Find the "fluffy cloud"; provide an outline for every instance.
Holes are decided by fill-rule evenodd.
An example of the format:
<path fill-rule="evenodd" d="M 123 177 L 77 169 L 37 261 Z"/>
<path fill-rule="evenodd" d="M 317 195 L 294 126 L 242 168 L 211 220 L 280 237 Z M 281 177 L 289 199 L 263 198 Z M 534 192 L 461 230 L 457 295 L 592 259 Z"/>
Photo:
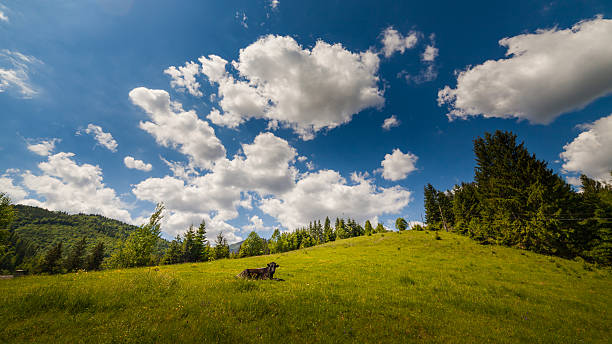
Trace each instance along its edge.
<path fill-rule="evenodd" d="M 408 49 L 414 47 L 418 40 L 417 33 L 411 32 L 405 37 L 396 30 L 389 26 L 387 29 L 383 31 L 383 36 L 381 41 L 383 45 L 383 49 L 382 51 L 385 57 L 390 57 L 394 53 L 398 51 L 402 54 Z"/>
<path fill-rule="evenodd" d="M 194 214 L 204 216 L 215 212 L 215 223 L 229 230 L 231 226 L 220 225 L 225 221 L 238 217 L 238 207 L 251 208 L 251 196 L 246 192 L 253 191 L 261 195 L 278 194 L 290 190 L 294 185 L 297 171 L 292 165 L 297 154 L 294 148 L 290 146 L 288 142 L 269 133 L 262 133 L 257 136 L 251 144 L 242 144 L 243 155 L 236 155 L 232 160 L 222 159 L 217 162 L 209 173 L 201 175 L 186 172 L 180 164 L 170 163 L 172 169 L 179 172 L 178 176 L 167 176 L 163 178 L 149 178 L 134 186 L 132 191 L 139 199 L 154 202 L 164 202 L 174 218 L 175 226 L 170 226 L 169 231 L 178 232 L 188 227 L 176 227 L 180 223 L 179 218 L 191 218 Z"/>
<path fill-rule="evenodd" d="M 3 11 L 0 10 L 0 21 L 9 22 L 9 18 L 5 15 Z"/>
<path fill-rule="evenodd" d="M 74 154 L 62 152 L 49 156 L 47 161 L 39 164 L 42 175 L 35 175 L 28 170 L 23 175 L 23 185 L 45 199 L 43 202 L 32 200 L 22 203 L 44 207 L 48 209 L 67 211 L 73 213 L 90 213 L 99 214 L 131 223 L 132 219 L 124 204 L 116 195 L 114 190 L 105 186 L 101 169 L 97 166 L 86 164 L 79 165 L 73 160 Z"/>
<path fill-rule="evenodd" d="M 217 96 L 221 110 L 213 110 L 208 118 L 216 124 L 234 127 L 250 118 L 264 118 L 270 120 L 271 127 L 275 127 L 278 122 L 294 129 L 304 139 L 311 139 L 318 130 L 330 129 L 350 121 L 353 115 L 367 108 L 381 106 L 384 102 L 383 91 L 377 88 L 379 59 L 377 55 L 371 51 L 352 53 L 339 44 L 332 45 L 319 40 L 312 49 L 304 49 L 291 37 L 267 35 L 240 51 L 239 60 L 231 63 L 242 79 L 236 79 L 225 71 L 226 61 L 214 55 L 200 58 L 203 68 L 203 73 L 208 77 L 210 82 L 218 84 Z"/>
<path fill-rule="evenodd" d="M 397 116 L 393 115 L 390 117 L 385 119 L 383 123 L 382 128 L 385 130 L 390 130 L 391 128 L 399 126 L 402 123 L 395 117 Z"/>
<path fill-rule="evenodd" d="M 409 152 L 405 154 L 400 151 L 400 149 L 394 149 L 392 154 L 386 154 L 383 161 L 381 162 L 382 170 L 382 174 L 383 178 L 388 180 L 395 181 L 403 179 L 410 173 L 416 170 L 415 165 L 418 158 L 417 156 Z"/>
<path fill-rule="evenodd" d="M 272 230 L 272 227 L 266 226 L 264 225 L 263 221 L 259 216 L 255 215 L 253 215 L 249 220 L 250 224 L 243 226 L 243 229 L 253 231 L 261 231 Z"/>
<path fill-rule="evenodd" d="M 437 48 L 433 45 L 427 45 L 425 50 L 422 55 L 422 60 L 426 62 L 433 62 L 436 58 L 438 55 L 438 48 Z"/>
<path fill-rule="evenodd" d="M 131 169 L 135 169 L 148 172 L 152 170 L 152 165 L 136 159 L 130 156 L 126 156 L 124 159 L 124 163 L 126 167 Z"/>
<path fill-rule="evenodd" d="M 30 81 L 30 76 L 32 67 L 42 64 L 42 62 L 34 57 L 25 55 L 18 52 L 4 49 L 0 53 L 0 92 L 13 91 L 17 93 L 23 98 L 31 98 L 38 93 L 34 88 Z"/>
<path fill-rule="evenodd" d="M 184 111 L 180 104 L 171 102 L 169 94 L 162 90 L 153 90 L 140 87 L 132 90 L 129 94 L 131 101 L 149 114 L 152 121 L 140 122 L 140 128 L 148 132 L 155 138 L 157 143 L 163 146 L 176 148 L 182 153 L 188 156 L 196 166 L 207 169 L 212 167 L 213 163 L 225 156 L 225 148 L 216 136 L 213 128 L 205 121 L 200 120 L 194 110 Z"/>
<path fill-rule="evenodd" d="M 562 167 L 564 172 L 569 173 L 580 173 L 601 181 L 612 181 L 610 173 L 612 169 L 612 114 L 596 121 L 582 126 L 585 130 L 581 133 L 571 142 L 563 146 L 564 150 L 560 155 L 564 162 Z"/>
<path fill-rule="evenodd" d="M 101 127 L 90 123 L 84 131 L 86 134 L 93 135 L 98 144 L 108 149 L 113 152 L 116 152 L 118 145 L 111 134 L 104 132 Z M 77 131 L 77 135 L 81 135 L 81 131 Z"/>
<path fill-rule="evenodd" d="M 277 9 L 280 3 L 280 1 L 278 0 L 270 0 L 270 7 L 273 9 Z"/>
<path fill-rule="evenodd" d="M 196 63 L 192 61 L 185 63 L 185 66 L 179 66 L 177 69 L 174 65 L 168 68 L 163 73 L 170 75 L 172 79 L 171 82 L 171 86 L 176 89 L 184 91 L 188 91 L 192 95 L 198 97 L 202 97 L 202 92 L 199 90 L 200 86 L 195 77 L 200 73 L 200 66 Z"/>
<path fill-rule="evenodd" d="M 533 123 L 547 124 L 563 113 L 582 108 L 596 99 L 612 92 L 612 45 L 609 40 L 612 35 L 612 20 L 599 18 L 579 22 L 569 29 L 560 30 L 556 29 L 540 30 L 532 34 L 524 34 L 500 40 L 499 44 L 507 48 L 506 59 L 490 60 L 459 73 L 457 80 L 457 86 L 454 90 L 447 86 L 438 92 L 438 103 L 449 105 L 449 118 L 466 118 L 470 116 L 476 116 L 526 119 Z"/>
<path fill-rule="evenodd" d="M 335 171 L 327 170 L 322 170 L 314 173 L 308 173 L 298 180 L 294 188 L 280 196 L 263 199 L 260 208 L 266 213 L 274 217 L 287 229 L 293 229 L 307 224 L 314 219 L 320 219 L 326 216 L 339 216 L 350 217 L 362 222 L 385 213 L 392 214 L 397 213 L 409 203 L 411 198 L 411 192 L 398 186 L 387 188 L 377 188 L 371 181 L 361 177 L 356 184 L 351 185 Z"/>
<path fill-rule="evenodd" d="M 13 179 L 6 176 L 0 176 L 0 192 L 5 194 L 9 196 L 9 197 L 13 203 L 18 203 L 25 199 L 29 195 L 24 189 L 17 185 L 13 185 Z"/>
<path fill-rule="evenodd" d="M 55 143 L 61 140 L 54 138 L 54 139 L 48 140 L 43 140 L 38 143 L 28 144 L 27 149 L 41 156 L 47 156 L 51 154 L 51 153 L 55 148 Z"/>

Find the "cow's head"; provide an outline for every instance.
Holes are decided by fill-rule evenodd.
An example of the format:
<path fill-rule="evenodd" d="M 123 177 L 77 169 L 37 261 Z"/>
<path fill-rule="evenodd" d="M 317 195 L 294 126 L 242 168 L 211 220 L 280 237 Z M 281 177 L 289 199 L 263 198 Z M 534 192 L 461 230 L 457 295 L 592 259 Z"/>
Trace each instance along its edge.
<path fill-rule="evenodd" d="M 271 278 L 272 276 L 275 272 L 275 269 L 280 266 L 274 262 L 272 262 L 267 264 L 268 270 L 270 273 Z"/>

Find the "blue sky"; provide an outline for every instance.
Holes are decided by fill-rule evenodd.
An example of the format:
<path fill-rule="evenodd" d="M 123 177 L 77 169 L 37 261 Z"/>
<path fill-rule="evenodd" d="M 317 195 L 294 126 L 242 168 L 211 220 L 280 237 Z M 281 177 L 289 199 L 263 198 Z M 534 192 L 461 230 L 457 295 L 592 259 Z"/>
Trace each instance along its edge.
<path fill-rule="evenodd" d="M 612 4 L 606 1 L 436 2 L 361 1 L 262 1 L 0 1 L 0 190 L 9 194 L 15 202 L 71 212 L 98 213 L 138 224 L 163 200 L 168 210 L 164 230 L 168 238 L 205 219 L 212 234 L 222 231 L 234 242 L 254 230 L 268 237 L 274 227 L 289 229 L 326 216 L 376 220 L 390 227 L 397 216 L 419 222 L 423 213 L 423 187 L 428 181 L 441 190 L 473 178 L 472 140 L 487 131 L 512 130 L 536 156 L 573 183 L 580 172 L 605 181 L 612 166 L 612 20 Z"/>

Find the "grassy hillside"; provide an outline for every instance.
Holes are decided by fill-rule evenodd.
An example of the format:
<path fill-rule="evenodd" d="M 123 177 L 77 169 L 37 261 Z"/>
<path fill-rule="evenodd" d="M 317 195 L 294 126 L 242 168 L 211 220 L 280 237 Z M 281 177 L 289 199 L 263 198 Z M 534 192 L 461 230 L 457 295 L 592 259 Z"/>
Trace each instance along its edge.
<path fill-rule="evenodd" d="M 450 342 L 607 343 L 611 337 L 612 275 L 609 270 L 591 269 L 582 263 L 544 256 L 509 248 L 479 245 L 464 237 L 440 232 L 441 240 L 436 240 L 434 233 L 420 232 L 380 234 L 343 240 L 307 249 L 276 255 L 203 263 L 49 276 L 35 276 L 0 281 L 0 342 L 105 342 L 198 342 Z M 277 276 L 285 281 L 244 281 L 233 278 L 244 268 L 262 266 L 271 261 L 278 262 Z"/>
<path fill-rule="evenodd" d="M 22 205 L 14 205 L 16 217 L 11 226 L 12 230 L 20 237 L 27 240 L 38 247 L 42 253 L 57 243 L 62 242 L 65 249 L 68 249 L 75 243 L 85 237 L 88 243 L 92 245 L 100 241 L 104 242 L 108 254 L 112 253 L 118 241 L 127 237 L 131 231 L 138 227 L 99 215 L 92 215 L 78 214 L 70 215 L 63 212 L 51 211 L 41 208 Z"/>

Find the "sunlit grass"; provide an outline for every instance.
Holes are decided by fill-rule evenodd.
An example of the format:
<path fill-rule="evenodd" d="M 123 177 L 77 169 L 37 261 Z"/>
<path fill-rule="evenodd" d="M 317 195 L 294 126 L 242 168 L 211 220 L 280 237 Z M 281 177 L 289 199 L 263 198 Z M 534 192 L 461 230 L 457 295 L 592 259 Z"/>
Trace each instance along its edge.
<path fill-rule="evenodd" d="M 459 342 L 471 343 L 494 342 L 592 343 L 609 341 L 611 336 L 612 275 L 608 270 L 592 269 L 582 263 L 496 246 L 481 246 L 464 237 L 440 232 L 441 240 L 435 240 L 435 233 L 405 232 L 381 234 L 344 240 L 307 249 L 277 255 L 203 263 L 49 276 L 37 276 L 0 281 L 0 342 L 105 342 L 176 342 Z M 275 276 L 286 281 L 243 281 L 233 277 L 245 268 L 265 266 L 271 260 L 280 265 Z"/>

